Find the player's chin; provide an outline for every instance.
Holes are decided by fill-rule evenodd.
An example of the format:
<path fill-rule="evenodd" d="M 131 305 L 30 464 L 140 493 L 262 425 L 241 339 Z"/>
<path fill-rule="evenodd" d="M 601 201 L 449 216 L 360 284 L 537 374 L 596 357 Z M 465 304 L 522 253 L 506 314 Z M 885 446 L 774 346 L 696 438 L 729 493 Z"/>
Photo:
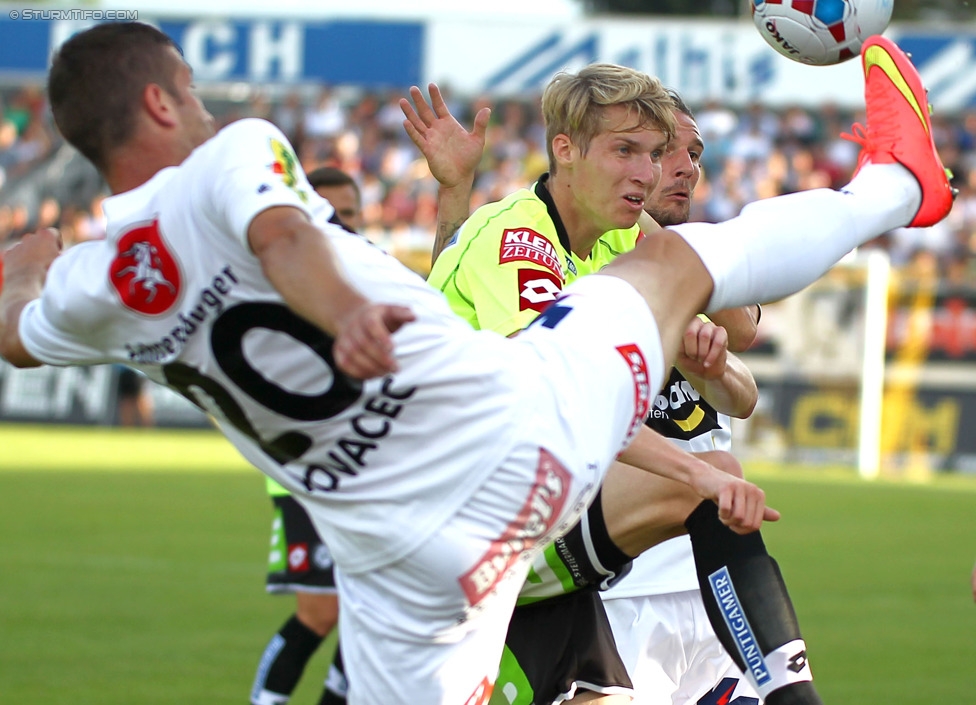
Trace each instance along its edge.
<path fill-rule="evenodd" d="M 675 198 L 670 200 L 669 204 L 665 211 L 667 223 L 659 220 L 658 222 L 666 226 L 676 225 L 688 222 L 690 215 L 690 201 L 686 198 Z"/>

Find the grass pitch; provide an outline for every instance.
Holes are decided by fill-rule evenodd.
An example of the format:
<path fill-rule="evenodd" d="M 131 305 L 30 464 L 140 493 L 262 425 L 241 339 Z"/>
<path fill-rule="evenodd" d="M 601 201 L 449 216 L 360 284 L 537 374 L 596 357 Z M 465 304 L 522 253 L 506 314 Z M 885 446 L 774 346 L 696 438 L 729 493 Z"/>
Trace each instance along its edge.
<path fill-rule="evenodd" d="M 47 429 L 0 425 L 0 705 L 245 704 L 260 651 L 294 606 L 291 598 L 266 596 L 263 583 L 271 511 L 262 480 L 218 435 L 207 431 L 148 432 L 101 429 Z M 746 469 L 766 490 L 769 503 L 784 512 L 784 519 L 763 531 L 771 552 L 779 561 L 794 598 L 820 692 L 828 704 L 909 705 L 973 702 L 976 610 L 968 580 L 976 553 L 976 478 L 942 478 L 925 486 L 858 481 L 851 472 L 758 467 Z M 318 652 L 292 702 L 316 703 L 331 651 L 331 643 Z"/>

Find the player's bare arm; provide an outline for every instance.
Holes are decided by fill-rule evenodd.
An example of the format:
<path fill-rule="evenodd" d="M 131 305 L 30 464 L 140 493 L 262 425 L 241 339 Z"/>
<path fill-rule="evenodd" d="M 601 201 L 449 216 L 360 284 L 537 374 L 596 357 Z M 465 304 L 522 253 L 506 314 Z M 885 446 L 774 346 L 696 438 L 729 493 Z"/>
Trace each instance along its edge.
<path fill-rule="evenodd" d="M 403 123 L 405 130 L 427 161 L 432 174 L 439 184 L 438 203 L 438 218 L 432 255 L 433 262 L 469 215 L 471 194 L 476 170 L 484 149 L 490 109 L 484 107 L 476 114 L 471 132 L 466 130 L 450 112 L 438 87 L 432 83 L 428 87 L 430 95 L 429 105 L 418 87 L 411 87 L 410 92 L 413 104 L 405 98 L 400 100 L 400 106 L 406 118 Z"/>
<path fill-rule="evenodd" d="M 0 356 L 16 367 L 34 367 L 42 364 L 27 352 L 20 338 L 18 330 L 21 313 L 29 302 L 40 297 L 46 274 L 51 264 L 61 251 L 61 241 L 59 233 L 51 228 L 25 235 L 19 243 L 3 254 L 3 287 L 0 293 Z"/>
<path fill-rule="evenodd" d="M 661 435 L 647 427 L 642 427 L 629 447 L 618 456 L 619 461 L 657 475 L 689 485 L 702 499 L 711 499 L 718 505 L 720 517 L 725 524 L 738 533 L 747 533 L 760 529 L 763 521 L 777 521 L 780 516 L 779 512 L 765 505 L 765 496 L 763 490 L 742 478 L 741 466 L 730 454 L 722 453 L 722 460 L 719 466 L 704 460 L 699 456 L 683 451 Z M 730 475 L 729 469 L 737 471 Z"/>
<path fill-rule="evenodd" d="M 695 318 L 689 325 L 684 335 L 675 366 L 717 411 L 738 418 L 746 418 L 752 413 L 758 400 L 758 388 L 748 367 L 739 359 L 728 351 L 728 337 L 726 329 L 711 322 Z"/>
<path fill-rule="evenodd" d="M 268 209 L 256 216 L 249 227 L 248 237 L 251 248 L 260 260 L 265 274 L 293 310 L 335 338 L 333 353 L 339 369 L 353 377 L 365 379 L 395 372 L 398 368 L 394 355 L 391 334 L 415 318 L 407 307 L 372 303 L 352 287 L 338 266 L 326 237 L 299 209 L 282 206 Z"/>
<path fill-rule="evenodd" d="M 743 352 L 749 349 L 755 341 L 758 333 L 758 326 L 760 315 L 760 309 L 759 304 L 715 312 L 709 316 L 714 323 L 726 329 L 728 336 L 728 349 L 733 353 Z"/>

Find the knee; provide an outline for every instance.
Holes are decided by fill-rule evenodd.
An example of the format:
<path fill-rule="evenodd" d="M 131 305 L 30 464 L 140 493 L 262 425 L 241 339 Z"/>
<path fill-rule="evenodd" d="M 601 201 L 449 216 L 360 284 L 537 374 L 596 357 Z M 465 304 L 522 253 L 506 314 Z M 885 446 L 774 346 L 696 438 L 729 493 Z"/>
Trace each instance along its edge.
<path fill-rule="evenodd" d="M 338 599 L 336 595 L 326 594 L 298 593 L 296 599 L 297 604 L 296 613 L 297 618 L 308 628 L 320 636 L 325 637 L 333 630 L 338 620 Z"/>

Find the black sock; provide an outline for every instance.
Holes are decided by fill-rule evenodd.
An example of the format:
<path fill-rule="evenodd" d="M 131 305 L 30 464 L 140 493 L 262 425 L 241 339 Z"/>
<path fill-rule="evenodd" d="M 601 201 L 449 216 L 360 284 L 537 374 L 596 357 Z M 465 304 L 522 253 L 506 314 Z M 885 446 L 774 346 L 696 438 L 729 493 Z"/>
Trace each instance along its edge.
<path fill-rule="evenodd" d="M 346 705 L 347 701 L 348 687 L 348 682 L 346 678 L 339 644 L 337 643 L 333 662 L 330 667 L 329 673 L 326 679 L 323 693 L 318 705 Z"/>
<path fill-rule="evenodd" d="M 621 551 L 609 536 L 602 509 L 602 495 L 599 491 L 593 502 L 577 524 L 572 527 L 565 535 L 555 540 L 549 550 L 553 551 L 554 557 L 565 565 L 568 573 L 577 589 L 605 589 L 629 570 L 633 559 Z M 564 590 L 559 586 L 559 592 L 547 595 L 564 594 Z"/>
<path fill-rule="evenodd" d="M 602 565 L 619 576 L 627 570 L 634 559 L 625 553 L 614 543 L 607 528 L 602 505 L 602 490 L 600 490 L 587 511 L 590 535 L 594 551 Z"/>
<path fill-rule="evenodd" d="M 262 693 L 266 691 L 265 702 L 285 702 L 296 686 L 308 661 L 322 642 L 322 637 L 307 627 L 293 615 L 283 625 L 267 645 L 260 661 L 251 695 L 251 703 L 261 703 Z M 269 694 L 277 694 L 285 699 L 268 700 Z"/>
<path fill-rule="evenodd" d="M 720 522 L 716 505 L 707 499 L 693 511 L 686 522 L 692 543 L 703 601 L 711 623 L 722 644 L 768 705 L 821 705 L 822 701 L 813 686 L 805 648 L 794 609 L 777 563 L 768 555 L 760 531 L 744 535 L 737 534 Z"/>

